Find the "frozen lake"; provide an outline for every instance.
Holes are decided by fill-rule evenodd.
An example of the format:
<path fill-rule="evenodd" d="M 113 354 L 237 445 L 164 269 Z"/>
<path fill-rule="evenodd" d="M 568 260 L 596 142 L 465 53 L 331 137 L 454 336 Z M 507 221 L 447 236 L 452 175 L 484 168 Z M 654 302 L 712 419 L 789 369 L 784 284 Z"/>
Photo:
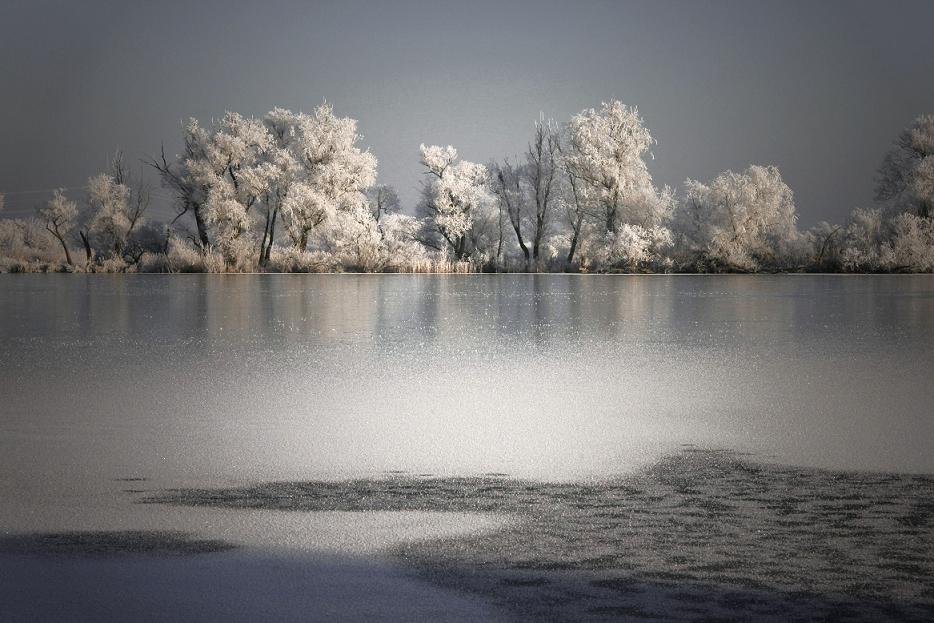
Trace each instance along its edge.
<path fill-rule="evenodd" d="M 621 473 L 686 443 L 752 451 L 785 462 L 822 467 L 934 472 L 934 382 L 934 278 L 927 276 L 561 276 L 247 275 L 103 276 L 49 275 L 0 277 L 0 466 L 4 485 L 71 488 L 119 477 L 147 477 L 176 483 L 370 475 L 389 470 L 464 475 L 492 472 L 551 480 Z"/>
<path fill-rule="evenodd" d="M 473 513 L 470 504 L 376 502 L 323 512 L 305 498 L 291 502 L 263 492 L 262 505 L 237 492 L 253 483 L 358 478 L 504 475 L 552 483 L 599 480 L 629 474 L 689 445 L 752 453 L 757 460 L 813 468 L 911 473 L 934 473 L 934 280 L 931 276 L 231 275 L 3 275 L 0 279 L 0 528 L 0 572 L 17 578 L 0 598 L 17 598 L 10 618 L 38 613 L 56 619 L 61 604 L 75 603 L 86 619 L 120 618 L 114 599 L 156 619 L 200 618 L 184 607 L 200 607 L 204 617 L 301 619 L 316 608 L 332 617 L 496 619 L 485 604 L 414 579 L 379 561 L 380 553 L 427 539 L 453 539 L 517 527 L 509 513 Z M 137 504 L 140 494 L 227 486 L 221 509 L 194 495 L 194 507 Z M 123 552 L 129 538 L 135 551 L 159 561 L 56 558 L 54 564 L 26 553 Z M 285 592 L 274 603 L 247 597 L 265 582 Z M 219 582 L 212 606 L 203 604 L 200 591 Z M 140 590 L 160 581 L 156 597 L 139 602 Z M 49 583 L 69 587 L 55 599 L 45 597 Z M 86 585 L 68 580 L 77 573 L 91 578 Z M 80 531 L 98 531 L 89 545 Z M 371 589 L 369 602 L 351 598 Z"/>

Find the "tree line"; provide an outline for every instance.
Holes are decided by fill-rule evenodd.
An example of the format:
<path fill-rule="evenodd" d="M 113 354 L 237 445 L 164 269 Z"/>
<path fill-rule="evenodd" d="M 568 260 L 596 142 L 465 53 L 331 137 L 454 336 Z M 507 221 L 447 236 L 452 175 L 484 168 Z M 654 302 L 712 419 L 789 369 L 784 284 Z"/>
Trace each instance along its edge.
<path fill-rule="evenodd" d="M 725 171 L 707 182 L 688 179 L 680 189 L 656 186 L 647 166 L 655 141 L 636 108 L 614 101 L 582 111 L 563 124 L 542 118 L 535 122 L 523 155 L 484 164 L 462 160 L 453 146 L 421 145 L 419 154 L 424 176 L 414 214 L 404 213 L 395 189 L 377 182 L 377 160 L 361 143 L 356 120 L 338 116 L 327 103 L 308 114 L 275 108 L 260 119 L 229 112 L 206 128 L 192 118 L 184 129 L 184 151 L 172 159 L 163 153 L 147 161 L 174 199 L 177 215 L 167 224 L 146 219 L 152 193 L 141 175 L 132 179 L 120 153 L 108 170 L 89 179 L 82 204 L 58 189 L 31 219 L 0 219 L 0 271 L 175 272 L 313 272 L 336 271 L 399 272 L 559 271 L 590 272 L 741 272 L 774 271 L 925 272 L 934 271 L 934 115 L 920 116 L 898 136 L 879 166 L 874 207 L 854 209 L 844 224 L 821 223 L 805 231 L 798 227 L 794 195 L 775 166 L 751 165 L 742 172 Z"/>

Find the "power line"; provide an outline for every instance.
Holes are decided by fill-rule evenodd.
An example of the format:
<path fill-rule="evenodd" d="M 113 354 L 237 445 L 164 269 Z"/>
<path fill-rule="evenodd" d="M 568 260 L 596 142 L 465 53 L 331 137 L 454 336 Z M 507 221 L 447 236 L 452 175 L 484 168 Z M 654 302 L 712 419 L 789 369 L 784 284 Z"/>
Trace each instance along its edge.
<path fill-rule="evenodd" d="M 37 194 L 52 193 L 59 190 L 65 191 L 70 190 L 86 191 L 88 186 L 74 186 L 72 187 L 58 187 L 46 189 L 40 189 L 13 191 L 4 191 L 0 190 L 0 195 L 7 197 L 19 195 Z M 147 193 L 152 196 L 167 199 L 177 199 L 175 195 L 168 194 L 151 190 Z"/>
<path fill-rule="evenodd" d="M 86 186 L 75 186 L 71 187 L 58 187 L 47 189 L 21 190 L 19 191 L 0 191 L 0 194 L 5 196 L 29 194 L 51 193 L 57 190 L 82 190 L 86 189 Z"/>

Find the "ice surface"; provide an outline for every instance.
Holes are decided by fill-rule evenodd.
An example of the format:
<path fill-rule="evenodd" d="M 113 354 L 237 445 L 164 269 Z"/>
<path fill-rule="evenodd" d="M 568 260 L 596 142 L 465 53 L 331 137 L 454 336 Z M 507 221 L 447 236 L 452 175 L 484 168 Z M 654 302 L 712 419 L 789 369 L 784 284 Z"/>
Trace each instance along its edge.
<path fill-rule="evenodd" d="M 478 620 L 502 615 L 485 602 L 429 584 L 386 561 L 387 552 L 414 552 L 425 541 L 463 548 L 484 535 L 511 535 L 523 529 L 506 509 L 407 507 L 291 512 L 288 499 L 262 509 L 134 503 L 165 490 L 241 489 L 255 485 L 289 496 L 263 483 L 345 479 L 476 477 L 490 472 L 551 483 L 603 481 L 651 464 L 685 444 L 754 451 L 758 458 L 813 467 L 934 473 L 934 383 L 934 277 L 854 277 L 796 276 L 658 276 L 150 275 L 0 275 L 0 524 L 0 620 L 103 620 L 294 619 Z M 520 590 L 530 578 L 507 576 Z"/>
<path fill-rule="evenodd" d="M 494 276 L 321 275 L 21 276 L 0 277 L 0 428 L 0 486 L 72 487 L 126 476 L 165 477 L 176 483 L 370 476 L 389 470 L 459 475 L 493 471 L 534 478 L 563 479 L 626 472 L 686 443 L 755 450 L 791 462 L 827 467 L 920 471 L 933 470 L 934 405 L 934 276 L 616 276 L 526 275 Z"/>

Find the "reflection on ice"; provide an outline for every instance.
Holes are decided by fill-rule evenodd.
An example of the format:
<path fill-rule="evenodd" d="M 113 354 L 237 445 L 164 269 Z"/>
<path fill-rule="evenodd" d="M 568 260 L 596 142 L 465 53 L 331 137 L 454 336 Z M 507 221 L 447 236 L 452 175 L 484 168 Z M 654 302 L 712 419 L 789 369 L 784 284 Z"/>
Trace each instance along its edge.
<path fill-rule="evenodd" d="M 752 449 L 787 461 L 821 466 L 923 471 L 933 468 L 928 440 L 934 437 L 934 421 L 928 415 L 934 392 L 928 378 L 934 358 L 934 281 L 928 276 L 856 277 L 793 276 L 331 275 L 50 276 L 40 279 L 3 279 L 0 392 L 7 398 L 0 446 L 5 484 L 42 474 L 46 485 L 68 487 L 77 475 L 87 482 L 127 474 L 196 481 L 363 476 L 391 469 L 467 475 L 496 471 L 523 477 L 565 479 L 619 473 L 651 461 L 683 442 Z"/>

